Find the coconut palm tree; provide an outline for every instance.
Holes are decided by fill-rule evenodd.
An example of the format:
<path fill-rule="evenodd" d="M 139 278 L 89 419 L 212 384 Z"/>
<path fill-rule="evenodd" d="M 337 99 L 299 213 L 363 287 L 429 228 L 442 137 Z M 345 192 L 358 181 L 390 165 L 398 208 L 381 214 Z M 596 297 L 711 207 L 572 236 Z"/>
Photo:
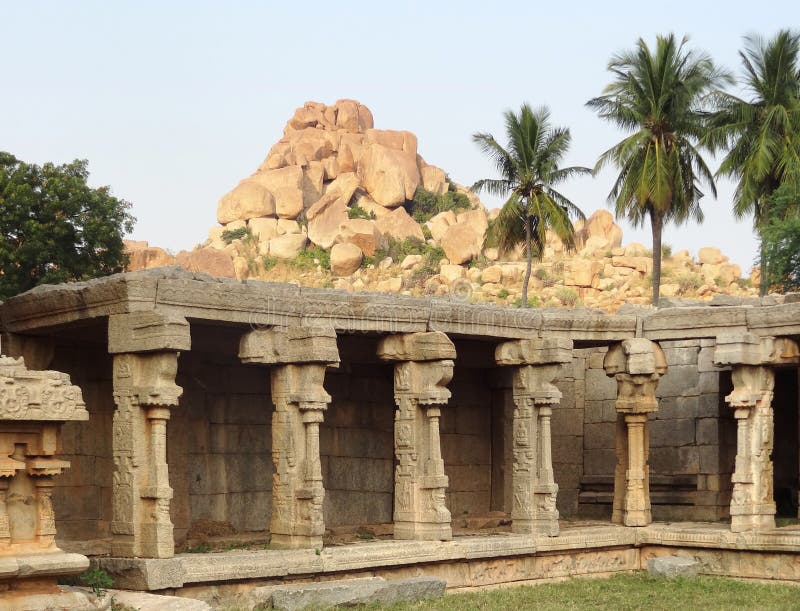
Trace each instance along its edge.
<path fill-rule="evenodd" d="M 526 258 L 526 270 L 522 287 L 522 307 L 528 306 L 528 289 L 533 257 L 541 258 L 546 242 L 546 233 L 549 228 L 569 247 L 574 247 L 572 217 L 585 218 L 580 209 L 553 187 L 572 176 L 591 173 L 587 167 L 559 167 L 561 160 L 568 150 L 571 139 L 569 129 L 561 127 L 551 127 L 549 110 L 545 107 L 534 109 L 524 102 L 516 115 L 511 109 L 504 113 L 507 144 L 504 148 L 489 133 L 474 133 L 473 139 L 494 164 L 501 178 L 479 180 L 471 188 L 477 192 L 484 190 L 491 194 L 509 197 L 492 225 L 489 238 L 495 240 L 501 252 L 509 252 L 522 244 Z"/>
<path fill-rule="evenodd" d="M 716 189 L 712 175 L 695 145 L 704 133 L 707 114 L 703 106 L 707 97 L 718 85 L 731 80 L 728 75 L 715 67 L 709 56 L 688 50 L 686 37 L 679 42 L 671 35 L 657 37 L 655 49 L 651 50 L 643 39 L 639 39 L 634 49 L 614 56 L 607 65 L 614 78 L 602 95 L 587 102 L 587 106 L 597 111 L 601 118 L 611 121 L 630 134 L 601 155 L 595 167 L 595 173 L 608 164 L 613 164 L 620 170 L 608 198 L 615 207 L 616 218 L 627 217 L 635 227 L 641 225 L 649 218 L 653 240 L 653 264 L 652 277 L 653 303 L 658 304 L 660 288 L 662 230 L 667 221 L 681 223 L 691 218 L 702 223 L 703 215 L 699 202 L 703 194 L 698 185 L 698 181 L 705 181 L 716 198 Z"/>
<path fill-rule="evenodd" d="M 709 130 L 703 141 L 712 151 L 727 150 L 718 170 L 717 175 L 735 178 L 738 182 L 734 196 L 734 213 L 737 218 L 753 215 L 755 229 L 760 239 L 761 295 L 765 294 L 768 286 L 762 231 L 769 219 L 767 201 L 784 180 L 800 180 L 800 33 L 783 30 L 767 42 L 755 35 L 746 37 L 745 50 L 740 53 L 744 71 L 744 83 L 749 94 L 749 101 L 725 92 L 718 92 L 716 99 L 718 109 L 711 117 Z"/>

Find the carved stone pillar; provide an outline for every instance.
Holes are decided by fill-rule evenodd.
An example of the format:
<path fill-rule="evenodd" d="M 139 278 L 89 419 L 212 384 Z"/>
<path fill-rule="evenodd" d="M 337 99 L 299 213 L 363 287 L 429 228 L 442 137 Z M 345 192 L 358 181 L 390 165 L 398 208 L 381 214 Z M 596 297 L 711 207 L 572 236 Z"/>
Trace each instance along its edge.
<path fill-rule="evenodd" d="M 83 555 L 63 553 L 55 544 L 56 526 L 52 500 L 54 478 L 69 467 L 69 462 L 56 458 L 60 450 L 60 430 L 65 421 L 89 420 L 80 389 L 70 384 L 69 375 L 52 371 L 29 371 L 21 359 L 0 356 L 0 567 L 0 600 L 10 591 L 15 595 L 9 601 L 13 608 L 38 608 L 35 597 L 45 593 L 53 595 L 50 603 L 61 608 L 72 608 L 79 605 L 80 598 L 60 591 L 56 585 L 59 576 L 80 572 L 88 566 L 88 560 Z"/>
<path fill-rule="evenodd" d="M 667 372 L 667 364 L 662 349 L 655 343 L 642 337 L 623 341 L 610 349 L 606 355 L 603 363 L 607 376 L 616 378 L 618 390 L 615 407 L 618 415 L 616 445 L 617 462 L 615 476 L 612 522 L 632 526 L 644 526 L 652 521 L 649 490 L 649 470 L 648 459 L 649 451 L 648 414 L 657 411 L 658 405 L 655 393 L 659 378 Z"/>
<path fill-rule="evenodd" d="M 173 527 L 170 516 L 170 501 L 172 497 L 166 451 L 166 429 L 171 409 L 178 406 L 182 390 L 175 382 L 178 364 L 179 351 L 190 349 L 189 325 L 183 318 L 151 312 L 142 312 L 109 316 L 109 351 L 113 356 L 113 381 L 114 397 L 117 408 L 113 420 L 113 448 L 114 466 L 112 500 L 112 555 L 125 557 L 168 558 L 174 555 Z"/>
<path fill-rule="evenodd" d="M 452 395 L 446 387 L 452 377 L 455 348 L 447 336 L 440 332 L 388 335 L 379 344 L 378 355 L 383 361 L 394 362 L 394 383 L 395 399 L 398 409 L 395 415 L 395 452 L 397 459 L 395 474 L 394 533 L 395 539 L 446 540 L 452 539 L 451 516 L 444 502 L 448 482 L 441 454 L 439 427 L 440 410 Z"/>
<path fill-rule="evenodd" d="M 773 465 L 772 460 L 774 425 L 772 402 L 775 378 L 773 368 L 780 365 L 796 365 L 800 360 L 800 350 L 795 342 L 786 338 L 759 337 L 749 333 L 718 337 L 713 362 L 719 366 L 732 366 L 733 392 L 725 398 L 734 412 L 737 424 L 737 447 L 731 504 L 731 531 L 736 532 L 767 530 L 775 528 L 775 504 L 773 496 Z"/>
<path fill-rule="evenodd" d="M 319 427 L 331 398 L 323 386 L 326 367 L 338 367 L 339 361 L 335 330 L 329 328 L 309 327 L 291 327 L 254 330 L 241 339 L 239 355 L 243 362 L 271 365 L 271 396 L 275 409 L 272 418 L 272 453 L 274 469 L 272 487 L 272 508 L 270 521 L 271 547 L 280 549 L 295 548 L 321 548 L 325 528 L 323 516 L 324 489 L 320 458 Z"/>
<path fill-rule="evenodd" d="M 514 402 L 512 487 L 513 493 L 512 516 L 512 530 L 516 533 L 537 533 L 553 536 L 559 535 L 558 511 L 556 505 L 558 486 L 554 480 L 552 462 L 550 421 L 553 407 L 559 405 L 562 394 L 552 382 L 557 378 L 564 363 L 572 362 L 572 340 L 557 338 L 543 339 L 519 340 L 502 343 L 496 348 L 495 357 L 499 366 L 513 366 L 513 398 Z"/>

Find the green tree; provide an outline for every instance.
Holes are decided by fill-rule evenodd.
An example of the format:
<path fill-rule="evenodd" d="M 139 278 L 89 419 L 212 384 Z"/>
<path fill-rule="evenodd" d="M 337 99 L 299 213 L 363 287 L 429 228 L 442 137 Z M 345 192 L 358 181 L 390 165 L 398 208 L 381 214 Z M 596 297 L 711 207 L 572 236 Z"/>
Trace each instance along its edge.
<path fill-rule="evenodd" d="M 777 288 L 783 291 L 800 291 L 800 183 L 784 182 L 766 201 L 770 212 L 769 217 L 762 229 L 762 242 L 767 286 Z"/>
<path fill-rule="evenodd" d="M 0 152 L 0 279 L 0 299 L 4 299 L 43 283 L 54 283 L 86 279 L 122 271 L 126 263 L 122 238 L 124 232 L 132 229 L 134 219 L 128 212 L 130 204 L 111 195 L 109 187 L 91 188 L 86 183 L 88 177 L 87 162 L 78 160 L 62 165 L 47 163 L 42 166 L 21 162 L 9 153 Z"/>
<path fill-rule="evenodd" d="M 757 36 L 746 36 L 745 50 L 740 53 L 744 71 L 744 83 L 749 96 L 748 100 L 720 91 L 716 95 L 717 110 L 711 117 L 709 129 L 702 142 L 713 151 L 727 150 L 716 174 L 738 180 L 734 196 L 734 213 L 737 218 L 753 215 L 755 229 L 761 241 L 760 260 L 761 277 L 760 292 L 765 295 L 768 285 L 764 252 L 763 229 L 769 221 L 768 199 L 785 180 L 800 181 L 800 76 L 798 58 L 800 51 L 800 34 L 785 29 L 767 42 Z"/>
<path fill-rule="evenodd" d="M 496 242 L 501 252 L 509 252 L 522 243 L 527 263 L 526 272 L 523 280 L 521 302 L 524 308 L 528 306 L 528 288 L 533 258 L 542 256 L 546 242 L 546 233 L 549 228 L 569 247 L 574 247 L 574 232 L 571 217 L 585 218 L 580 209 L 554 188 L 568 178 L 580 174 L 590 174 L 590 169 L 582 167 L 558 167 L 569 148 L 571 138 L 569 129 L 561 127 L 551 127 L 549 110 L 545 107 L 534 109 L 524 102 L 517 115 L 511 110 L 504 112 L 507 145 L 504 149 L 490 133 L 475 133 L 473 139 L 494 164 L 502 178 L 478 180 L 472 187 L 476 192 L 484 190 L 491 194 L 509 197 L 492 225 L 490 239 Z"/>
<path fill-rule="evenodd" d="M 716 189 L 712 175 L 695 145 L 704 134 L 707 114 L 704 105 L 708 95 L 714 88 L 731 79 L 726 73 L 716 68 L 709 56 L 688 50 L 686 37 L 679 42 L 671 35 L 657 37 L 655 49 L 651 50 L 643 39 L 639 39 L 634 50 L 621 53 L 611 59 L 607 68 L 615 77 L 600 96 L 586 103 L 602 118 L 612 122 L 630 134 L 600 156 L 594 172 L 612 163 L 620 170 L 608 198 L 614 206 L 617 219 L 627 217 L 635 227 L 643 225 L 648 218 L 652 229 L 653 248 L 652 298 L 655 305 L 659 299 L 661 272 L 662 232 L 665 223 L 671 221 L 679 224 L 691 218 L 702 223 L 703 215 L 699 203 L 703 194 L 698 185 L 699 180 L 706 182 L 715 197 Z"/>

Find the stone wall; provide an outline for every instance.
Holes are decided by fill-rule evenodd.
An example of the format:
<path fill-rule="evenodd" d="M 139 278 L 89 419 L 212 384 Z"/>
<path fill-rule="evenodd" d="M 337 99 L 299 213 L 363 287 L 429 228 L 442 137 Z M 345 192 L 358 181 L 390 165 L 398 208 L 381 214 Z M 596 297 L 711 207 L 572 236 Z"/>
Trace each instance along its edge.
<path fill-rule="evenodd" d="M 57 522 L 58 541 L 63 550 L 84 553 L 101 553 L 106 551 L 103 540 L 110 536 L 110 526 L 112 515 L 112 473 L 113 469 L 111 424 L 115 407 L 112 395 L 111 361 L 104 347 L 64 343 L 56 346 L 53 361 L 48 367 L 69 374 L 73 383 L 81 388 L 89 417 L 89 421 L 67 422 L 62 427 L 60 454 L 70 461 L 70 468 L 55 480 L 53 504 Z"/>
<path fill-rule="evenodd" d="M 320 448 L 323 478 L 325 489 L 324 516 L 326 527 L 366 524 L 392 523 L 394 479 L 394 442 L 393 427 L 394 419 L 393 374 L 391 365 L 355 363 L 344 360 L 338 370 L 329 370 L 326 375 L 325 388 L 334 399 L 325 414 L 325 419 L 320 428 Z"/>

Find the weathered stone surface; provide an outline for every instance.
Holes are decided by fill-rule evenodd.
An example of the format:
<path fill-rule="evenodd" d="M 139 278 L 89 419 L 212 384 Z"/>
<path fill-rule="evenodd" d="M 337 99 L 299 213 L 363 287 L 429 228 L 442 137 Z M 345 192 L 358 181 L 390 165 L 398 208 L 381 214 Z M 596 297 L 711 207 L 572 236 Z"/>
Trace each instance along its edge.
<path fill-rule="evenodd" d="M 721 252 L 719 248 L 713 247 L 705 247 L 698 250 L 698 258 L 701 264 L 716 265 L 723 263 L 728 259 Z"/>
<path fill-rule="evenodd" d="M 448 227 L 445 231 L 441 239 L 441 245 L 451 263 L 460 264 L 466 263 L 479 255 L 481 251 L 484 233 L 480 233 L 471 223 L 457 223 Z"/>
<path fill-rule="evenodd" d="M 400 207 L 376 221 L 375 226 L 382 236 L 386 239 L 393 239 L 398 241 L 402 241 L 411 238 L 424 241 L 424 235 L 420 226 L 414 219 L 410 217 L 404 208 Z"/>
<path fill-rule="evenodd" d="M 385 337 L 379 344 L 378 355 L 382 360 L 391 361 L 426 361 L 446 359 L 454 359 L 456 355 L 455 348 L 452 342 L 443 332 L 427 332 L 425 333 L 397 334 Z"/>
<path fill-rule="evenodd" d="M 373 256 L 380 245 L 381 241 L 381 235 L 376 226 L 375 222 L 367 219 L 349 219 L 340 225 L 339 234 L 336 239 L 337 243 L 352 244 L 356 246 L 367 256 Z"/>
<path fill-rule="evenodd" d="M 179 252 L 176 258 L 176 264 L 190 272 L 204 272 L 217 277 L 236 278 L 233 261 L 231 257 L 227 252 L 213 248 L 201 248 L 190 251 L 183 251 Z"/>
<path fill-rule="evenodd" d="M 180 558 L 162 559 L 130 558 L 99 558 L 94 561 L 99 568 L 107 572 L 112 579 L 115 587 L 130 590 L 160 590 L 183 587 L 186 580 L 186 572 Z"/>
<path fill-rule="evenodd" d="M 332 247 L 330 255 L 330 264 L 332 273 L 341 276 L 348 276 L 355 272 L 361 265 L 364 254 L 357 245 L 350 243 L 336 244 Z"/>
<path fill-rule="evenodd" d="M 277 258 L 290 260 L 298 256 L 308 242 L 306 235 L 297 233 L 288 233 L 270 239 L 269 244 L 269 255 Z"/>
<path fill-rule="evenodd" d="M 251 178 L 241 182 L 230 192 L 222 197 L 218 203 L 217 216 L 218 223 L 225 224 L 238 220 L 245 220 L 250 218 L 271 216 L 275 214 L 275 196 L 265 185 L 258 181 Z"/>
<path fill-rule="evenodd" d="M 425 223 L 429 229 L 434 240 L 440 241 L 449 227 L 457 223 L 457 218 L 455 214 L 451 209 L 437 214 Z"/>
<path fill-rule="evenodd" d="M 371 601 L 370 597 L 384 587 L 386 582 L 380 578 L 358 579 L 301 584 L 293 586 L 283 586 L 272 589 L 271 596 L 271 604 L 272 608 L 284 611 L 297 611 L 305 609 L 325 609 L 337 606 L 350 606 L 364 603 Z"/>
<path fill-rule="evenodd" d="M 416 150 L 407 152 L 388 147 L 377 143 L 371 143 L 365 150 L 359 162 L 359 170 L 363 175 L 362 183 L 365 189 L 376 202 L 387 207 L 395 207 L 413 198 L 415 192 L 420 183 L 420 177 L 416 162 Z"/>
<path fill-rule="evenodd" d="M 678 556 L 664 556 L 647 559 L 647 568 L 648 572 L 651 576 L 671 579 L 678 578 L 696 577 L 703 566 L 693 558 Z"/>
<path fill-rule="evenodd" d="M 248 221 L 247 225 L 250 229 L 254 237 L 258 239 L 259 243 L 268 243 L 270 239 L 278 235 L 278 230 L 277 219 L 269 217 L 261 217 L 257 218 L 252 218 Z"/>
<path fill-rule="evenodd" d="M 109 594 L 113 597 L 115 604 L 139 611 L 209 611 L 213 608 L 207 603 L 200 600 L 176 596 L 167 596 L 121 590 L 109 590 Z"/>
<path fill-rule="evenodd" d="M 155 247 L 150 247 L 146 241 L 140 241 L 124 240 L 125 251 L 129 257 L 128 270 L 133 271 L 156 268 L 175 264 L 175 257 L 161 248 Z"/>
<path fill-rule="evenodd" d="M 443 194 L 447 192 L 448 188 L 445 171 L 435 166 L 427 165 L 421 169 L 421 178 L 423 188 L 431 192 L 438 194 Z"/>
<path fill-rule="evenodd" d="M 334 244 L 339 234 L 341 225 L 349 220 L 347 201 L 335 193 L 331 193 L 326 195 L 307 212 L 308 224 L 308 236 L 310 241 L 323 248 L 328 249 Z"/>

